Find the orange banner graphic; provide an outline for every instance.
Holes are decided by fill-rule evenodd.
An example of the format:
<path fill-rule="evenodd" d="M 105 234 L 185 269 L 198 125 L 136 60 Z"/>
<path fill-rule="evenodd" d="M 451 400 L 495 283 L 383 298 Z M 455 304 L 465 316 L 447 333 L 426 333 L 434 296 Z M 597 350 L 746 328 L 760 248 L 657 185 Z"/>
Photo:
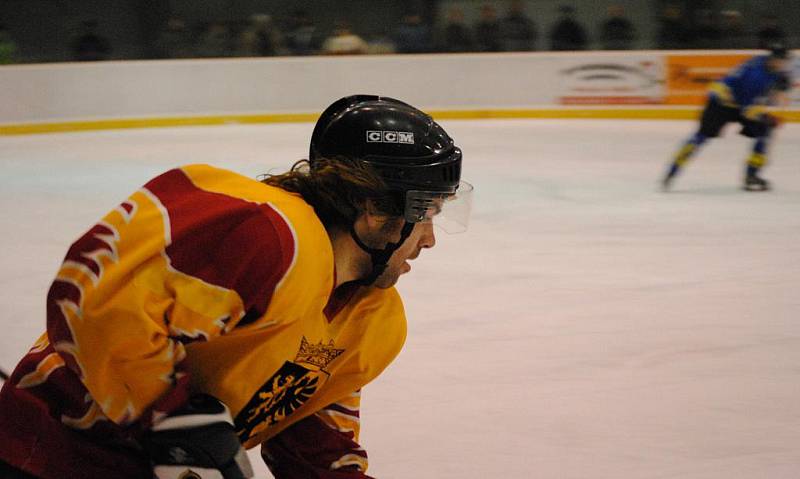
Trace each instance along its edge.
<path fill-rule="evenodd" d="M 698 54 L 690 55 L 666 55 L 666 74 L 667 78 L 665 103 L 679 105 L 695 105 L 704 103 L 709 83 L 723 77 L 738 65 L 752 56 L 745 54 L 714 54 L 702 55 Z"/>

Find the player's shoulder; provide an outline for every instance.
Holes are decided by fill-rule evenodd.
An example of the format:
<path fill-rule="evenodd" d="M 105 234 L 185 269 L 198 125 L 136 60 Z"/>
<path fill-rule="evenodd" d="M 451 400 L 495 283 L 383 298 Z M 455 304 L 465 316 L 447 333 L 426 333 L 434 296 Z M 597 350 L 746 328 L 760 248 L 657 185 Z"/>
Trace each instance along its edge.
<path fill-rule="evenodd" d="M 314 209 L 298 194 L 287 191 L 233 171 L 204 164 L 190 164 L 166 172 L 146 185 L 162 202 L 172 199 L 184 204 L 191 203 L 188 207 L 194 216 L 201 210 L 225 211 L 225 216 L 235 216 L 244 231 L 254 228 L 268 236 L 273 229 L 289 249 L 298 253 L 307 252 L 311 257 L 329 247 L 329 238 Z M 186 201 L 187 197 L 195 200 Z"/>
<path fill-rule="evenodd" d="M 368 318 L 371 325 L 386 332 L 391 331 L 405 335 L 406 321 L 405 311 L 402 299 L 395 287 L 385 288 L 368 287 L 361 289 L 357 295 L 353 298 L 348 306 L 350 316 Z M 377 318 L 374 323 L 371 318 Z"/>
<path fill-rule="evenodd" d="M 761 70 L 766 69 L 766 57 L 761 55 L 757 55 L 744 60 L 741 64 L 741 69 L 750 71 Z"/>
<path fill-rule="evenodd" d="M 361 287 L 352 299 L 351 304 L 355 305 L 357 304 L 359 308 L 366 309 L 384 308 L 388 307 L 395 308 L 402 308 L 402 299 L 395 286 L 387 288 L 380 288 L 372 286 L 368 287 Z"/>
<path fill-rule="evenodd" d="M 265 185 L 255 179 L 230 170 L 221 168 L 206 164 L 191 164 L 182 166 L 173 171 L 180 171 L 197 187 L 209 192 L 222 194 L 236 197 L 253 202 L 261 202 L 265 197 Z"/>
<path fill-rule="evenodd" d="M 188 164 L 165 172 L 146 184 L 145 188 L 165 206 L 171 217 L 178 209 L 174 205 L 181 205 L 180 210 L 193 218 L 213 217 L 224 223 L 236 222 L 246 229 L 256 227 L 261 232 L 268 233 L 272 230 L 278 230 L 279 236 L 297 248 L 296 239 L 301 236 L 315 245 L 327 239 L 325 231 L 314 210 L 301 196 L 264 183 L 258 180 L 233 171 L 205 164 Z"/>
<path fill-rule="evenodd" d="M 364 295 L 356 308 L 353 318 L 357 318 L 361 323 L 363 343 L 366 344 L 364 353 L 374 359 L 373 367 L 377 367 L 375 374 L 392 362 L 401 350 L 405 342 L 407 334 L 407 322 L 402 300 L 395 287 L 386 289 L 374 288 L 366 288 Z"/>
<path fill-rule="evenodd" d="M 357 293 L 335 317 L 334 321 L 341 325 L 340 336 L 352 347 L 358 349 L 357 359 L 359 367 L 367 382 L 378 376 L 394 359 L 401 351 L 407 337 L 407 324 L 404 309 L 400 296 L 395 288 L 382 289 L 373 287 L 361 287 Z"/>
<path fill-rule="evenodd" d="M 313 209 L 300 195 L 292 193 L 275 186 L 268 185 L 258 180 L 233 171 L 205 164 L 190 164 L 177 169 L 182 172 L 198 187 L 206 191 L 233 197 L 256 204 L 267 205 L 278 213 L 282 220 L 295 226 L 301 228 L 308 224 L 315 229 L 321 226 Z"/>
<path fill-rule="evenodd" d="M 194 191 L 198 193 L 217 193 L 232 196 L 239 196 L 236 192 L 251 189 L 257 181 L 232 171 L 205 164 L 190 164 L 171 169 L 155 177 L 146 184 L 145 188 L 151 190 L 171 190 L 178 194 L 182 194 Z"/>

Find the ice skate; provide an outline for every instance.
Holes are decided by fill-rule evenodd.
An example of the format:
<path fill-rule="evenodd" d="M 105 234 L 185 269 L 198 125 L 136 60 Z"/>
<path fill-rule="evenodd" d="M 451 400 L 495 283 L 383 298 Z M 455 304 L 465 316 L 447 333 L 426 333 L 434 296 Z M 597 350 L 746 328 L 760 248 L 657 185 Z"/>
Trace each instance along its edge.
<path fill-rule="evenodd" d="M 660 181 L 661 191 L 666 192 L 670 190 L 671 183 L 673 178 L 670 176 L 666 176 Z"/>
<path fill-rule="evenodd" d="M 744 190 L 749 191 L 768 191 L 770 188 L 770 183 L 766 180 L 755 174 L 751 174 L 746 176 L 743 187 Z"/>
<path fill-rule="evenodd" d="M 671 165 L 668 171 L 665 175 L 661 181 L 660 186 L 661 184 L 661 190 L 665 192 L 669 191 L 672 183 L 677 175 L 680 168 L 679 164 L 676 162 Z"/>

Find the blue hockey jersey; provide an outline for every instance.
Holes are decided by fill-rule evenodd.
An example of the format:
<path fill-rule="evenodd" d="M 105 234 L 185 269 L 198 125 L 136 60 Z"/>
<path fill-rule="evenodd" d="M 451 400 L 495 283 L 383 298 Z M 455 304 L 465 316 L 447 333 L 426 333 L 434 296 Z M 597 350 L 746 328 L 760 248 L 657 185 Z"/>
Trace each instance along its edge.
<path fill-rule="evenodd" d="M 774 91 L 786 91 L 789 87 L 790 81 L 787 72 L 780 71 L 774 72 L 768 68 L 767 63 L 769 57 L 764 55 L 754 57 L 743 63 L 722 79 L 711 85 L 711 95 L 717 98 L 724 105 L 747 109 L 752 106 L 767 105 L 770 93 Z"/>

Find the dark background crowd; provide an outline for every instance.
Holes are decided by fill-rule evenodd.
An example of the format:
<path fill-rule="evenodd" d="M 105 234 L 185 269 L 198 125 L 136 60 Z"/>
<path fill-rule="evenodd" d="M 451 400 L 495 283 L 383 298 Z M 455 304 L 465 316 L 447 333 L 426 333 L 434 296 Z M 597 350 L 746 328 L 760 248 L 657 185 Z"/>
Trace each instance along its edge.
<path fill-rule="evenodd" d="M 357 54 L 499 52 L 549 50 L 712 49 L 762 48 L 778 40 L 791 45 L 799 30 L 800 2 L 783 0 L 763 1 L 680 0 L 574 1 L 554 0 L 458 1 L 436 0 L 399 1 L 373 0 L 291 2 L 280 0 L 1 0 L 0 5 L 0 64 L 64 61 L 92 61 L 116 59 L 158 59 Z"/>

